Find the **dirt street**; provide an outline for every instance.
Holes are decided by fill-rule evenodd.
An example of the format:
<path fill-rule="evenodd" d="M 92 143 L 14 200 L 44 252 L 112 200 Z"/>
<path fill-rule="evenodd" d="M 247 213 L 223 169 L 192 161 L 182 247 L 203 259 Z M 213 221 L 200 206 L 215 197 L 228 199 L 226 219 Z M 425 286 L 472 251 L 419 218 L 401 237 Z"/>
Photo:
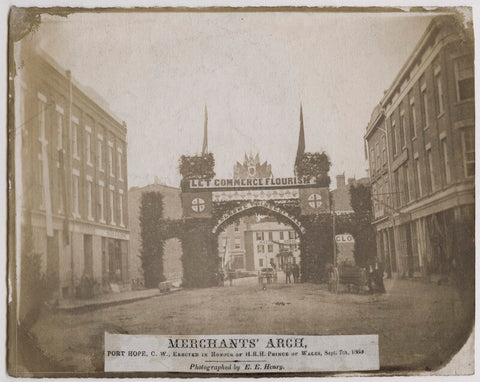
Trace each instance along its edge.
<path fill-rule="evenodd" d="M 104 332 L 139 334 L 299 334 L 310 335 L 355 334 L 379 334 L 380 362 L 382 370 L 431 370 L 439 368 L 448 361 L 467 339 L 474 314 L 466 308 L 473 304 L 464 302 L 453 287 L 415 281 L 386 281 L 387 294 L 382 295 L 352 294 L 340 291 L 337 295 L 329 293 L 325 285 L 280 283 L 267 285 L 265 290 L 259 287 L 256 278 L 239 281 L 232 286 L 181 291 L 137 302 L 81 313 L 45 312 L 33 328 L 33 334 L 45 356 L 54 362 L 62 364 L 63 369 L 81 372 L 103 371 L 103 344 Z"/>

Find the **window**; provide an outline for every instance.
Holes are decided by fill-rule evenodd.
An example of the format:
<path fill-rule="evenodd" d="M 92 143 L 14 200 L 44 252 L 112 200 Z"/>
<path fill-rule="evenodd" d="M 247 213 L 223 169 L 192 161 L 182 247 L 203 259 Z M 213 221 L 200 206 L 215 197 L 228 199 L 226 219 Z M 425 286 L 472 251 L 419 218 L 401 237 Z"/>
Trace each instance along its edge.
<path fill-rule="evenodd" d="M 72 192 L 73 204 L 73 213 L 75 217 L 79 217 L 79 177 L 75 175 L 73 175 L 72 184 L 72 188 L 73 188 Z"/>
<path fill-rule="evenodd" d="M 260 253 L 264 253 L 264 245 L 261 244 L 257 246 L 257 252 Z"/>
<path fill-rule="evenodd" d="M 435 188 L 435 186 L 434 175 L 432 169 L 432 158 L 431 149 L 427 149 L 426 152 L 426 172 L 428 179 L 428 190 L 429 192 L 433 192 Z"/>
<path fill-rule="evenodd" d="M 394 156 L 398 155 L 397 154 L 397 139 L 396 126 L 395 122 L 392 116 L 391 120 L 392 132 L 392 151 Z"/>
<path fill-rule="evenodd" d="M 270 244 L 268 246 L 268 251 L 269 253 L 273 252 L 273 246 L 274 245 Z"/>
<path fill-rule="evenodd" d="M 417 125 L 416 117 L 415 104 L 412 102 L 410 105 L 410 134 L 412 139 L 416 137 L 417 132 L 416 131 L 416 123 Z"/>
<path fill-rule="evenodd" d="M 46 139 L 46 105 L 44 101 L 40 99 L 38 104 L 39 110 L 39 115 L 38 113 L 39 121 L 39 139 L 43 141 Z"/>
<path fill-rule="evenodd" d="M 259 267 L 263 267 L 263 259 L 259 259 Z"/>
<path fill-rule="evenodd" d="M 400 207 L 400 179 L 399 172 L 398 170 L 394 172 L 395 190 L 395 205 L 396 207 Z"/>
<path fill-rule="evenodd" d="M 423 89 L 421 93 L 421 101 L 422 115 L 422 119 L 423 127 L 425 130 L 428 126 L 428 121 L 429 117 L 428 112 L 428 97 L 426 89 L 426 87 L 423 87 Z"/>
<path fill-rule="evenodd" d="M 234 248 L 237 249 L 241 249 L 241 243 L 240 238 L 235 238 L 234 243 Z"/>
<path fill-rule="evenodd" d="M 409 202 L 411 198 L 410 197 L 409 176 L 408 178 L 408 166 L 406 163 L 403 167 L 404 193 L 404 198 L 407 204 Z"/>
<path fill-rule="evenodd" d="M 97 155 L 98 169 L 101 171 L 105 170 L 104 169 L 103 161 L 104 163 L 103 156 L 103 142 L 102 140 L 98 140 L 97 143 Z"/>
<path fill-rule="evenodd" d="M 387 179 L 386 177 L 384 186 L 385 194 L 386 206 L 387 206 L 391 207 L 390 200 L 390 190 L 388 178 Z"/>
<path fill-rule="evenodd" d="M 400 114 L 400 129 L 399 127 L 400 135 L 400 144 L 402 149 L 405 148 L 406 144 L 405 139 L 405 116 L 403 110 Z"/>
<path fill-rule="evenodd" d="M 263 240 L 263 232 L 256 232 L 256 240 L 258 241 Z"/>
<path fill-rule="evenodd" d="M 39 110 L 38 116 L 39 120 L 39 132 L 40 150 L 38 158 L 39 161 L 38 166 L 38 173 L 39 197 L 40 195 L 39 204 L 39 208 L 43 210 L 45 207 L 45 200 L 46 202 L 45 194 L 43 166 L 43 160 L 47 142 L 46 139 L 46 100 L 42 94 L 41 99 L 39 94 L 38 110 Z"/>
<path fill-rule="evenodd" d="M 475 145 L 474 128 L 467 128 L 462 133 L 463 156 L 464 162 L 464 169 L 465 177 L 473 177 L 475 174 Z"/>
<path fill-rule="evenodd" d="M 40 154 L 39 158 L 37 175 L 38 179 L 39 193 L 38 191 L 39 198 L 40 196 L 39 203 L 39 208 L 42 210 L 46 209 L 45 208 L 45 190 L 44 186 L 43 169 L 43 164 L 42 157 Z"/>
<path fill-rule="evenodd" d="M 378 193 L 378 197 L 377 199 L 379 200 L 378 204 L 378 208 L 381 216 L 384 212 L 384 192 L 382 183 L 379 182 Z"/>
<path fill-rule="evenodd" d="M 104 204 L 104 186 L 99 184 L 98 190 L 99 192 L 99 201 L 98 205 L 99 209 L 100 222 L 105 223 Z"/>
<path fill-rule="evenodd" d="M 122 153 L 123 152 L 119 151 L 117 153 L 117 164 L 118 176 L 119 180 L 123 180 L 122 167 Z"/>
<path fill-rule="evenodd" d="M 118 206 L 120 225 L 122 227 L 124 227 L 124 222 L 123 203 L 123 193 L 120 189 L 118 200 Z"/>
<path fill-rule="evenodd" d="M 85 148 L 86 158 L 87 164 L 91 166 L 92 164 L 92 159 L 91 140 L 91 133 L 87 131 L 85 138 Z"/>
<path fill-rule="evenodd" d="M 63 149 L 63 115 L 59 112 L 56 113 L 57 133 L 57 150 L 59 150 Z"/>
<path fill-rule="evenodd" d="M 271 231 L 270 230 L 268 234 L 269 238 L 269 241 L 273 241 L 273 232 Z"/>
<path fill-rule="evenodd" d="M 449 165 L 448 148 L 447 141 L 446 137 L 442 139 L 441 140 L 441 149 L 442 157 L 443 173 L 446 184 L 449 184 L 451 180 L 451 177 Z"/>
<path fill-rule="evenodd" d="M 381 166 L 380 159 L 380 152 L 379 145 L 378 141 L 375 145 L 376 155 L 376 165 L 379 170 Z"/>
<path fill-rule="evenodd" d="M 279 235 L 280 240 L 284 240 L 284 233 L 285 232 L 281 231 L 280 230 Z"/>
<path fill-rule="evenodd" d="M 383 164 L 386 164 L 387 162 L 386 142 L 386 137 L 384 134 L 382 137 L 382 150 Z"/>
<path fill-rule="evenodd" d="M 63 176 L 63 172 L 61 168 L 57 168 L 57 177 L 58 197 L 58 213 L 63 213 L 64 207 L 64 199 L 63 201 L 64 195 L 64 183 L 63 185 L 64 180 Z"/>
<path fill-rule="evenodd" d="M 113 143 L 111 142 L 109 142 L 108 153 L 108 160 L 109 170 L 110 176 L 114 176 L 113 159 Z"/>
<path fill-rule="evenodd" d="M 233 227 L 234 225 L 234 232 L 239 232 L 239 222 L 234 222 Z"/>
<path fill-rule="evenodd" d="M 110 223 L 114 225 L 115 224 L 114 207 L 114 191 L 112 190 L 110 190 Z"/>
<path fill-rule="evenodd" d="M 473 98 L 474 96 L 474 66 L 473 57 L 469 56 L 463 56 L 465 57 L 458 58 L 455 62 L 455 75 L 457 91 L 457 100 L 461 101 Z"/>
<path fill-rule="evenodd" d="M 437 113 L 441 115 L 444 111 L 444 96 L 442 86 L 442 82 L 440 72 L 438 72 L 435 76 L 436 96 L 436 103 Z"/>
<path fill-rule="evenodd" d="M 421 197 L 422 195 L 421 172 L 420 171 L 419 158 L 417 157 L 414 162 L 415 182 L 415 187 L 416 195 L 417 197 Z"/>
<path fill-rule="evenodd" d="M 72 147 L 73 155 L 75 158 L 79 158 L 78 136 L 78 119 L 74 118 L 72 118 Z"/>
<path fill-rule="evenodd" d="M 370 164 L 372 172 L 373 174 L 376 170 L 375 163 L 375 156 L 374 149 L 373 147 L 370 151 Z"/>
<path fill-rule="evenodd" d="M 93 193 L 92 183 L 91 181 L 87 181 L 87 213 L 88 219 L 93 219 L 93 213 L 92 209 L 93 197 L 92 193 Z"/>
<path fill-rule="evenodd" d="M 289 231 L 289 239 L 295 239 L 295 231 Z"/>

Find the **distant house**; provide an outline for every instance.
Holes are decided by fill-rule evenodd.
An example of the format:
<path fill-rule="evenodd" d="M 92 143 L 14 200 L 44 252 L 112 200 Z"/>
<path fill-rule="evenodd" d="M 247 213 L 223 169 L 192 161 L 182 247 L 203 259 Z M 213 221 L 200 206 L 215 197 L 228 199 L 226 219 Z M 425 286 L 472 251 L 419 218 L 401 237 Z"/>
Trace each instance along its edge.
<path fill-rule="evenodd" d="M 163 198 L 164 218 L 175 219 L 180 219 L 182 216 L 182 210 L 180 194 L 181 190 L 178 188 L 157 184 L 154 184 L 142 187 L 132 187 L 129 191 L 128 197 L 130 237 L 129 248 L 129 263 L 130 275 L 132 280 L 143 280 L 143 272 L 141 264 L 141 232 L 139 218 L 142 193 L 154 191 L 162 193 Z M 164 249 L 164 275 L 166 279 L 176 282 L 180 282 L 183 274 L 181 259 L 182 253 L 181 243 L 177 238 L 173 238 L 166 241 Z"/>

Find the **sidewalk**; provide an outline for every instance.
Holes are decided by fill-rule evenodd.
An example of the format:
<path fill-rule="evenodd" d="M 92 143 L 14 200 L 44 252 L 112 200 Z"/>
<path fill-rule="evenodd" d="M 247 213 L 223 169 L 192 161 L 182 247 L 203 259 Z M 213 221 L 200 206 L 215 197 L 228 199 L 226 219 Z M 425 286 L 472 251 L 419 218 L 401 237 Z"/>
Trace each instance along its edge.
<path fill-rule="evenodd" d="M 84 299 L 66 300 L 60 301 L 58 306 L 53 307 L 54 309 L 62 311 L 73 312 L 85 311 L 133 302 L 142 300 L 179 291 L 182 288 L 173 288 L 168 292 L 162 292 L 157 288 L 153 289 L 149 289 L 132 291 L 128 291 L 116 293 L 110 293 L 97 296 L 91 299 Z"/>

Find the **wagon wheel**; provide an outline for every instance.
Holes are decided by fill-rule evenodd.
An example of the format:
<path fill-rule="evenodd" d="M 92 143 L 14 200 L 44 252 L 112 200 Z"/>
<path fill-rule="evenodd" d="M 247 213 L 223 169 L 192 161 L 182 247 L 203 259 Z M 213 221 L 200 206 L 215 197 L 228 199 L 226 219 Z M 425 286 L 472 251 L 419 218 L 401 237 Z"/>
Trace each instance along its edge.
<path fill-rule="evenodd" d="M 336 294 L 338 292 L 339 278 L 339 272 L 337 267 L 332 267 L 330 271 L 329 272 L 329 282 L 328 280 L 329 290 L 332 292 Z"/>

